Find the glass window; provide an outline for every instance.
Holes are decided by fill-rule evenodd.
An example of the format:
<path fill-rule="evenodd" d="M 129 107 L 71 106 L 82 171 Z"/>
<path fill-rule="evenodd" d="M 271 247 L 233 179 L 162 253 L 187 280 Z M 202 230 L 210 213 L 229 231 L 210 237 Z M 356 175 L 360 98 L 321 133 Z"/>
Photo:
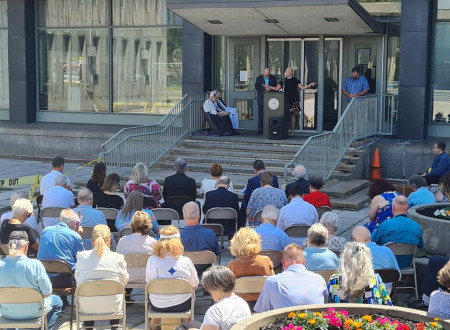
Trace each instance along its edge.
<path fill-rule="evenodd" d="M 237 44 L 234 48 L 234 71 L 235 75 L 234 80 L 234 86 L 235 91 L 254 91 L 253 70 L 254 49 L 254 45 L 250 44 Z"/>
<path fill-rule="evenodd" d="M 182 28 L 159 28 L 134 29 L 118 28 L 114 29 L 113 54 L 113 64 L 114 84 L 113 93 L 114 97 L 113 104 L 113 111 L 132 113 L 140 112 L 157 113 L 166 113 L 182 98 Z"/>
<path fill-rule="evenodd" d="M 340 91 L 339 85 L 340 51 L 340 40 L 325 40 L 324 57 L 324 104 L 323 127 L 324 130 L 333 130 L 338 120 L 339 106 L 338 108 Z"/>
<path fill-rule="evenodd" d="M 450 19 L 450 0 L 438 0 L 437 17 L 439 19 L 446 19 L 446 20 Z"/>
<path fill-rule="evenodd" d="M 39 106 L 41 110 L 72 111 L 108 112 L 109 106 L 109 97 L 108 78 L 109 74 L 108 59 L 108 29 L 97 29 L 83 30 L 57 30 L 39 31 L 38 39 L 39 45 Z"/>
<path fill-rule="evenodd" d="M 450 22 L 438 22 L 435 27 L 433 69 L 433 82 L 432 86 L 433 90 L 433 105 L 432 122 L 437 123 L 450 123 L 450 56 L 449 58 L 450 50 Z"/>
<path fill-rule="evenodd" d="M 8 34 L 7 5 L 7 1 L 0 1 L 0 109 L 9 109 L 9 81 L 8 58 Z"/>
<path fill-rule="evenodd" d="M 166 9 L 166 2 L 161 0 L 121 0 L 121 1 L 112 1 L 113 19 L 113 25 L 118 26 L 142 26 L 165 25 L 181 25 L 182 23 L 181 18 Z"/>
<path fill-rule="evenodd" d="M 393 94 L 398 95 L 399 77 L 400 48 L 400 23 L 391 23 L 388 25 L 387 60 L 387 88 L 386 92 L 389 94 Z"/>
<path fill-rule="evenodd" d="M 221 89 L 223 93 L 223 97 L 226 97 L 225 81 L 226 71 L 226 60 L 225 62 L 226 54 L 226 37 L 222 36 L 216 36 L 215 39 L 215 64 L 214 62 L 215 68 L 215 88 Z"/>
<path fill-rule="evenodd" d="M 109 0 L 83 1 L 46 0 L 37 0 L 37 21 L 39 27 L 77 27 L 100 26 L 107 26 L 109 23 L 108 17 L 109 7 Z"/>

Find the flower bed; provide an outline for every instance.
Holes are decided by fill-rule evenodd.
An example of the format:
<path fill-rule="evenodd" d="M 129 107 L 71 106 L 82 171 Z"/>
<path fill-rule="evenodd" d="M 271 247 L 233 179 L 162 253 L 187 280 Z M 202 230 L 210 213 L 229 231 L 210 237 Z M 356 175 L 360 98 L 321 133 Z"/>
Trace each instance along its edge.
<path fill-rule="evenodd" d="M 347 330 L 379 330 L 383 329 L 390 330 L 427 330 L 450 329 L 450 320 L 441 320 L 437 321 L 436 317 L 425 312 L 401 307 L 359 304 L 324 304 L 320 305 L 311 305 L 286 308 L 255 314 L 251 317 L 236 324 L 231 330 L 310 330 L 314 329 L 327 330 L 325 329 L 336 330 L 340 329 Z"/>

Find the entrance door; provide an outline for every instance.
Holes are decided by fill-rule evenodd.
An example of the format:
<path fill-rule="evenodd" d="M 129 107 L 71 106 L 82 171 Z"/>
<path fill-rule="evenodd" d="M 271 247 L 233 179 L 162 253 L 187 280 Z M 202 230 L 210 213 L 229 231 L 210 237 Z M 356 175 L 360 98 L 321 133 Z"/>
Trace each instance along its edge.
<path fill-rule="evenodd" d="M 251 39 L 229 39 L 229 65 L 228 96 L 229 104 L 233 107 L 237 108 L 237 112 L 239 117 L 239 128 L 257 130 L 258 116 L 256 94 L 254 86 L 256 78 L 260 74 L 260 44 L 261 40 L 257 38 Z"/>

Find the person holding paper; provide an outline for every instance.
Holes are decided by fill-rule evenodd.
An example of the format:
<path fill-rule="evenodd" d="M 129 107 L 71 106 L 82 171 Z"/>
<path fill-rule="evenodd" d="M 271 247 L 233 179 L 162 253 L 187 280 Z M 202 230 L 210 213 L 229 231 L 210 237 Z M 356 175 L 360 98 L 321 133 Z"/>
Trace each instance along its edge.
<path fill-rule="evenodd" d="M 217 104 L 220 109 L 229 113 L 230 114 L 230 118 L 233 128 L 233 134 L 238 135 L 240 134 L 235 130 L 239 128 L 239 122 L 236 108 L 227 107 L 223 99 L 222 98 L 222 92 L 220 89 L 216 89 L 217 95 Z"/>

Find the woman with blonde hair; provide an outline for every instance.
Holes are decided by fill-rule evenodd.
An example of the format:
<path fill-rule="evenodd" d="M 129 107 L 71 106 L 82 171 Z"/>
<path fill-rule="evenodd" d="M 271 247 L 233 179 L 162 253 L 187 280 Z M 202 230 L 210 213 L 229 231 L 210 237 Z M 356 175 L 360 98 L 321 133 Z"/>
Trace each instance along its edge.
<path fill-rule="evenodd" d="M 126 200 L 132 191 L 137 191 L 141 192 L 144 196 L 152 199 L 155 205 L 146 207 L 149 209 L 161 207 L 160 199 L 162 198 L 161 189 L 160 185 L 156 181 L 152 179 L 148 178 L 148 170 L 147 166 L 143 163 L 137 163 L 134 167 L 130 179 L 126 183 L 124 187 L 124 196 Z"/>
<path fill-rule="evenodd" d="M 434 314 L 444 317 L 449 318 L 450 316 L 450 264 L 450 260 L 438 273 L 437 279 L 438 283 L 445 289 L 440 288 L 430 294 L 430 303 L 428 308 L 428 312 Z"/>
<path fill-rule="evenodd" d="M 141 192 L 137 191 L 132 191 L 126 201 L 124 206 L 122 210 L 120 210 L 116 218 L 115 225 L 119 233 L 123 229 L 130 226 L 133 216 L 135 212 L 140 211 L 146 212 L 149 216 L 152 222 L 152 230 L 155 234 L 159 234 L 159 227 L 158 223 L 156 219 L 151 211 L 143 208 L 143 196 Z"/>
<path fill-rule="evenodd" d="M 77 254 L 77 261 L 75 267 L 75 278 L 78 286 L 79 285 L 90 280 L 97 280 L 101 279 L 118 281 L 125 286 L 128 282 L 129 277 L 123 255 L 110 250 L 110 240 L 111 234 L 107 225 L 98 225 L 94 227 L 92 234 L 92 241 L 93 249 L 79 252 Z M 114 313 L 122 310 L 122 295 L 114 296 L 90 297 L 80 297 L 80 312 L 90 314 L 95 314 Z M 85 321 L 84 326 L 88 329 L 94 325 L 94 321 Z M 110 324 L 114 325 L 118 324 L 120 320 L 110 320 Z M 118 327 L 112 327 L 113 330 Z"/>
<path fill-rule="evenodd" d="M 337 303 L 354 303 L 381 304 L 392 306 L 392 302 L 383 282 L 381 278 L 378 274 L 374 273 L 371 254 L 370 250 L 365 244 L 353 242 L 349 242 L 345 246 L 340 258 L 340 265 L 338 269 L 338 274 L 333 274 L 329 279 L 328 287 L 330 302 Z"/>
<path fill-rule="evenodd" d="M 261 250 L 261 237 L 253 228 L 243 227 L 233 237 L 231 241 L 230 250 L 232 255 L 238 257 L 232 260 L 228 263 L 228 267 L 234 274 L 236 278 L 247 276 L 265 276 L 274 275 L 273 264 L 269 257 L 258 255 Z M 256 301 L 260 294 L 246 294 L 241 296 L 245 301 Z"/>
<path fill-rule="evenodd" d="M 202 181 L 200 191 L 203 195 L 210 191 L 216 189 L 216 184 L 218 180 L 222 175 L 223 173 L 223 169 L 220 163 L 213 163 L 210 168 L 210 170 L 211 178 L 204 178 Z M 229 188 L 228 190 L 232 192 L 233 192 L 233 186 L 231 180 L 230 183 Z"/>
<path fill-rule="evenodd" d="M 154 255 L 149 258 L 146 267 L 146 281 L 147 283 L 154 279 L 161 278 L 182 278 L 188 280 L 196 290 L 199 282 L 196 270 L 191 260 L 187 257 L 183 256 L 184 250 L 178 229 L 174 225 L 169 225 L 161 230 L 160 240 L 154 246 Z M 190 309 L 191 305 L 190 294 L 150 294 L 149 297 L 151 308 L 156 311 L 163 312 L 182 312 Z"/>

